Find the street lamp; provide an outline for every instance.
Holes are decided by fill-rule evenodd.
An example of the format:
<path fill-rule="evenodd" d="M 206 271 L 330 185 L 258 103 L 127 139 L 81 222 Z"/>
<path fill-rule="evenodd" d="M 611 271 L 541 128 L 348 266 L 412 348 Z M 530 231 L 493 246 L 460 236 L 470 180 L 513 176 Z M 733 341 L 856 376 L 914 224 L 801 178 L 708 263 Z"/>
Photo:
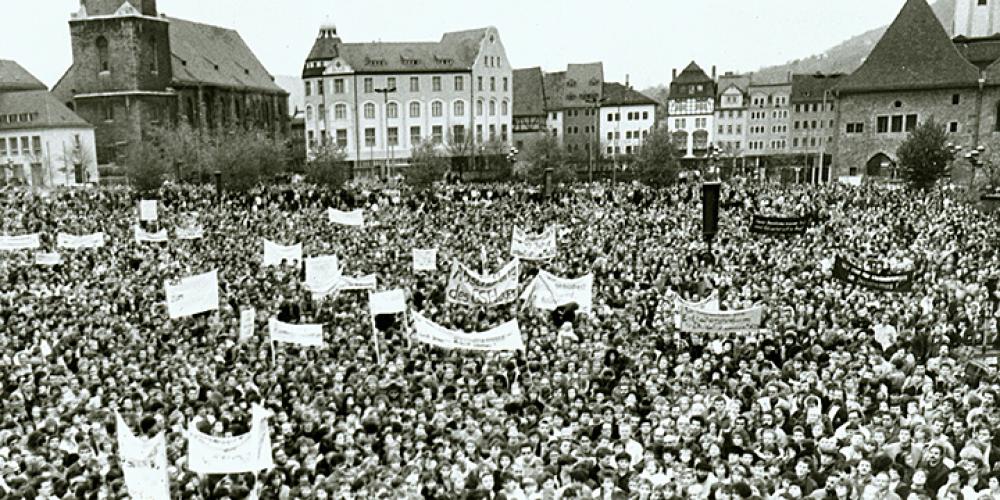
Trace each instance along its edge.
<path fill-rule="evenodd" d="M 710 145 L 709 152 L 709 158 L 708 166 L 705 177 L 705 182 L 714 182 L 719 180 L 719 172 L 718 163 L 720 156 L 720 150 L 715 143 Z"/>
<path fill-rule="evenodd" d="M 374 92 L 382 94 L 384 98 L 383 115 L 383 135 L 387 152 L 394 152 L 394 150 L 390 149 L 388 137 L 387 106 L 388 94 L 396 92 L 396 86 L 383 88 L 375 88 Z M 385 158 L 385 174 L 388 178 L 389 172 L 389 154 L 387 154 Z"/>
<path fill-rule="evenodd" d="M 592 112 L 594 117 L 594 143 L 587 146 L 590 154 L 588 170 L 588 182 L 593 183 L 593 172 L 595 157 L 598 152 L 596 149 L 600 142 L 599 131 L 599 121 L 601 105 L 609 99 L 605 97 L 599 97 L 594 95 L 583 98 L 585 102 L 591 105 Z M 614 117 L 617 121 L 618 116 Z"/>

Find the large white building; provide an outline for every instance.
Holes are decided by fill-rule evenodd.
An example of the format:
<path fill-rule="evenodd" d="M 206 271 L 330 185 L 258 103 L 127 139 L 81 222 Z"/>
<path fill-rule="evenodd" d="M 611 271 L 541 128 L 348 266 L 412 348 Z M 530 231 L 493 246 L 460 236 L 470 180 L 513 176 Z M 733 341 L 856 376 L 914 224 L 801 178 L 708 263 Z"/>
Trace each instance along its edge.
<path fill-rule="evenodd" d="M 604 151 L 602 153 L 608 156 L 631 155 L 637 152 L 655 126 L 657 101 L 625 85 L 613 83 L 604 83 L 602 108 L 599 117 L 599 133 Z"/>
<path fill-rule="evenodd" d="M 714 128 L 716 93 L 715 70 L 713 66 L 711 78 L 693 61 L 679 75 L 674 71 L 668 98 L 668 128 L 671 132 L 672 139 L 683 162 L 694 163 L 705 160 L 709 157 L 714 139 Z"/>
<path fill-rule="evenodd" d="M 305 123 L 306 143 L 310 156 L 326 144 L 340 149 L 357 165 L 378 165 L 382 163 L 407 163 L 414 147 L 426 140 L 443 146 L 466 144 L 473 138 L 480 144 L 493 140 L 511 143 L 513 74 L 498 32 L 494 27 L 445 34 L 439 42 L 400 43 L 343 43 L 333 25 L 324 25 L 307 59 L 302 75 L 305 93 Z M 463 148 L 471 152 L 481 146 Z"/>
<path fill-rule="evenodd" d="M 957 37 L 962 36 L 970 38 L 983 37 L 989 37 L 1000 33 L 1000 0 L 956 0 L 953 31 L 952 36 Z"/>
<path fill-rule="evenodd" d="M 80 184 L 96 181 L 98 177 L 94 128 L 68 108 L 49 92 L 47 87 L 14 61 L 0 60 L 0 180 L 3 184 L 14 183 L 42 187 Z"/>

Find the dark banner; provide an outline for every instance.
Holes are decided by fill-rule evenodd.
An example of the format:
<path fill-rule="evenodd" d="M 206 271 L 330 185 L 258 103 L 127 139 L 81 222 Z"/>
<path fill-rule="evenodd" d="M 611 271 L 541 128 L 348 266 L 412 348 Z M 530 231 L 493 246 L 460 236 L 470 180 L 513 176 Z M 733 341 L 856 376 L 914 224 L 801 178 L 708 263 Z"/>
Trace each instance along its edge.
<path fill-rule="evenodd" d="M 862 286 L 871 289 L 894 292 L 909 292 L 912 288 L 914 271 L 909 271 L 902 273 L 887 273 L 881 274 L 870 272 L 838 256 L 835 261 L 833 269 L 833 276 L 845 282 Z"/>
<path fill-rule="evenodd" d="M 752 217 L 750 232 L 758 234 L 775 234 L 798 235 L 803 235 L 812 222 L 814 218 L 810 215 L 798 217 L 788 217 L 766 216 L 755 214 Z"/>

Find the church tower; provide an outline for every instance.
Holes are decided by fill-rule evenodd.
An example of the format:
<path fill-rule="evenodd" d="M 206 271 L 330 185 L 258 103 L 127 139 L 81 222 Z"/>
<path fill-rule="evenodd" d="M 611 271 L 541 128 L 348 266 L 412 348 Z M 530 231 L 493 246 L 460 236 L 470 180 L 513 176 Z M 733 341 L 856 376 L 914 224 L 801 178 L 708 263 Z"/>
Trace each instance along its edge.
<path fill-rule="evenodd" d="M 1000 0 L 956 0 L 953 37 L 963 36 L 970 38 L 991 36 L 1000 33 Z"/>

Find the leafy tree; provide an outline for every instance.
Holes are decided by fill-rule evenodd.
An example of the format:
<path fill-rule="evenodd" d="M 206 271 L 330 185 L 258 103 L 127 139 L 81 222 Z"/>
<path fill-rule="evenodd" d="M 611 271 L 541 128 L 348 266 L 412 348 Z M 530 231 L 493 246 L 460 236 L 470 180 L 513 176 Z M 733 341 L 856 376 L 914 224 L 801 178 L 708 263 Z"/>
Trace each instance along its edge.
<path fill-rule="evenodd" d="M 346 159 L 346 155 L 342 148 L 332 145 L 328 145 L 317 150 L 312 159 L 305 163 L 305 174 L 311 182 L 336 188 L 341 186 L 351 177 L 350 166 Z"/>
<path fill-rule="evenodd" d="M 139 192 L 152 192 L 158 190 L 162 185 L 165 179 L 169 177 L 171 166 L 163 151 L 153 143 L 147 142 L 138 142 L 130 145 L 126 154 L 126 162 L 127 166 L 126 173 L 131 185 Z"/>
<path fill-rule="evenodd" d="M 572 182 L 576 177 L 572 162 L 569 154 L 556 138 L 546 135 L 546 136 L 534 139 L 525 145 L 524 151 L 518 153 L 524 157 L 524 162 L 519 162 L 515 176 L 537 185 L 543 185 L 545 180 L 545 170 L 552 168 L 552 183 Z"/>
<path fill-rule="evenodd" d="M 676 150 L 670 133 L 666 127 L 657 127 L 652 130 L 639 150 L 635 160 L 638 179 L 648 185 L 655 187 L 662 187 L 675 183 L 681 168 L 680 164 L 676 157 Z"/>
<path fill-rule="evenodd" d="M 420 189 L 430 188 L 435 182 L 443 180 L 450 167 L 451 162 L 449 157 L 441 151 L 437 145 L 430 141 L 424 141 L 413 149 L 411 164 L 405 171 L 405 183 Z"/>
<path fill-rule="evenodd" d="M 905 142 L 900 145 L 897 152 L 901 174 L 910 186 L 917 189 L 926 189 L 933 186 L 937 180 L 945 176 L 948 171 L 949 164 L 952 160 L 952 156 L 948 149 L 948 137 L 945 129 L 932 118 L 917 126 L 909 135 Z"/>

